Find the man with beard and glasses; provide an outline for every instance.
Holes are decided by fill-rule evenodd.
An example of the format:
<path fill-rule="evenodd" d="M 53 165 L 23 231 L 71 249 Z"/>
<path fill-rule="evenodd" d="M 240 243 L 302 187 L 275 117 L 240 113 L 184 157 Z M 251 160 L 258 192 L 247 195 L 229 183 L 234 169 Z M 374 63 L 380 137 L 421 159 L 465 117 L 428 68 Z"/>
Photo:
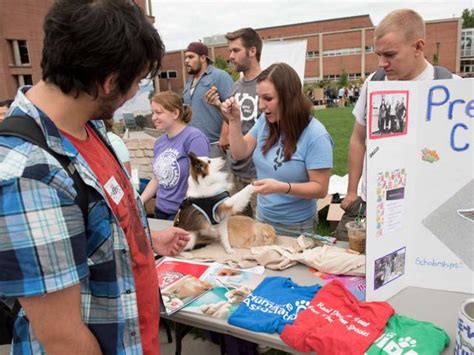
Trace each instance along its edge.
<path fill-rule="evenodd" d="M 238 72 L 242 73 L 241 79 L 234 83 L 231 94 L 239 104 L 241 112 L 241 128 L 244 135 L 253 127 L 257 120 L 260 113 L 258 109 L 258 96 L 256 90 L 256 85 L 257 77 L 261 72 L 260 61 L 262 50 L 262 40 L 256 31 L 251 28 L 243 28 L 233 32 L 227 33 L 225 37 L 228 41 L 229 51 L 229 60 Z M 236 193 L 252 182 L 256 179 L 256 170 L 251 156 L 242 160 L 235 160 L 231 159 L 231 169 L 233 173 L 233 183 L 234 185 L 232 193 Z M 210 90 L 206 95 L 206 100 L 217 107 L 221 106 L 221 98 L 217 92 Z M 243 213 L 253 218 L 256 210 L 256 194 L 254 194 L 249 205 Z M 228 133 L 228 124 L 224 123 L 223 132 Z"/>
<path fill-rule="evenodd" d="M 194 126 L 203 132 L 209 140 L 211 144 L 210 158 L 221 157 L 225 158 L 228 145 L 228 135 L 222 132 L 223 124 L 223 120 L 220 112 L 218 108 L 207 103 L 205 97 L 206 93 L 210 90 L 215 90 L 223 98 L 229 98 L 233 82 L 231 76 L 226 72 L 213 66 L 213 61 L 209 58 L 207 46 L 199 42 L 192 42 L 188 46 L 185 52 L 185 68 L 190 75 L 183 90 L 183 103 L 192 106 L 193 118 L 189 126 Z"/>
<path fill-rule="evenodd" d="M 0 127 L 0 210 L 0 299 L 18 299 L 21 306 L 14 327 L 11 354 L 51 354 L 159 354 L 159 295 L 157 275 L 154 266 L 154 250 L 161 255 L 176 255 L 189 240 L 186 232 L 177 228 L 151 233 L 139 196 L 131 185 L 127 174 L 108 141 L 103 121 L 137 92 L 140 80 L 149 74 L 153 76 L 160 66 L 164 52 L 162 40 L 141 9 L 133 2 L 125 0 L 56 0 L 45 17 L 42 62 L 42 79 L 36 85 L 20 87 L 7 117 Z M 44 140 L 15 136 L 15 126 L 5 129 L 14 122 L 26 125 Z"/>

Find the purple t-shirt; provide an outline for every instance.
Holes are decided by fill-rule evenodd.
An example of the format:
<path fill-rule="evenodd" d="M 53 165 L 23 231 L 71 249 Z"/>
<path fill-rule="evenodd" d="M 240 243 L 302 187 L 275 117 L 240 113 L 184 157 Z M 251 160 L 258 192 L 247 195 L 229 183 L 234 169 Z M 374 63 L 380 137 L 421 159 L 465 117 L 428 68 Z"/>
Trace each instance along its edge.
<path fill-rule="evenodd" d="M 210 148 L 210 144 L 208 138 L 198 129 L 187 125 L 180 133 L 171 139 L 165 134 L 158 138 L 154 147 L 153 172 L 155 177 L 159 183 L 156 196 L 156 207 L 163 212 L 170 214 L 176 213 L 180 205 L 185 197 L 188 186 L 187 180 L 189 173 L 189 162 L 188 153 L 192 152 L 199 156 L 209 156 Z"/>

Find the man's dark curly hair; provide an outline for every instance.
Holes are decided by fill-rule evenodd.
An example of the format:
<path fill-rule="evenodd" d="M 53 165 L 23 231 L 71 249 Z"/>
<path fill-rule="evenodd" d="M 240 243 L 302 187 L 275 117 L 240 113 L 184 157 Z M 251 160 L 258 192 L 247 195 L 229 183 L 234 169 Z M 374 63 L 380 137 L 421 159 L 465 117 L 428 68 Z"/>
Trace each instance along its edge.
<path fill-rule="evenodd" d="M 141 8 L 132 1 L 122 0 L 57 0 L 53 5 L 45 18 L 44 27 L 44 41 L 42 61 L 43 80 L 59 87 L 63 93 L 76 96 L 83 92 L 97 98 L 99 87 L 110 74 L 115 75 L 115 83 L 119 92 L 125 94 L 131 87 L 138 76 L 149 73 L 153 77 L 159 69 L 165 50 L 164 45 L 157 31 L 149 21 Z"/>

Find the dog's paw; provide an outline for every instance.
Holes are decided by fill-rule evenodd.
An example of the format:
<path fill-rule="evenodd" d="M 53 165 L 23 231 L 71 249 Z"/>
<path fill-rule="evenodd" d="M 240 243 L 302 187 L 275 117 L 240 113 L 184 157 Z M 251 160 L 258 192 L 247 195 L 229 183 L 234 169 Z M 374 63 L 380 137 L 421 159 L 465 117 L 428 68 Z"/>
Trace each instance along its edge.
<path fill-rule="evenodd" d="M 252 194 L 255 192 L 255 187 L 251 184 L 248 185 L 244 188 L 247 190 Z"/>

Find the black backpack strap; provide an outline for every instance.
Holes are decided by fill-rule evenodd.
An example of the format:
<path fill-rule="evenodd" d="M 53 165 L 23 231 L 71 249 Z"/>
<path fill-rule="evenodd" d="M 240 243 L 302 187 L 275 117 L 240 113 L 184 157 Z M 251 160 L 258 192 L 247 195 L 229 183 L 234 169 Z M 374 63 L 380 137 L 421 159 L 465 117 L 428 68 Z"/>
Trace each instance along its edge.
<path fill-rule="evenodd" d="M 447 69 L 443 67 L 439 66 L 434 66 L 434 79 L 437 80 L 447 79 L 451 79 L 453 78 L 453 74 Z"/>
<path fill-rule="evenodd" d="M 384 69 L 381 68 L 377 70 L 373 76 L 372 76 L 370 81 L 381 81 L 385 80 L 386 74 L 384 70 Z"/>
<path fill-rule="evenodd" d="M 448 79 L 452 79 L 453 78 L 453 74 L 447 69 L 443 67 L 439 66 L 434 66 L 434 80 Z M 383 70 L 382 68 L 377 70 L 373 76 L 372 75 L 371 81 L 381 81 L 385 80 L 385 76 L 386 76 L 384 69 Z"/>
<path fill-rule="evenodd" d="M 57 153 L 48 146 L 43 132 L 36 122 L 30 116 L 9 116 L 0 125 L 0 136 L 13 136 L 21 138 L 45 150 L 58 160 L 61 165 L 73 180 L 77 195 L 75 200 L 82 212 L 85 224 L 87 227 L 88 205 L 87 186 L 81 178 L 77 170 L 74 166 L 69 157 Z"/>

